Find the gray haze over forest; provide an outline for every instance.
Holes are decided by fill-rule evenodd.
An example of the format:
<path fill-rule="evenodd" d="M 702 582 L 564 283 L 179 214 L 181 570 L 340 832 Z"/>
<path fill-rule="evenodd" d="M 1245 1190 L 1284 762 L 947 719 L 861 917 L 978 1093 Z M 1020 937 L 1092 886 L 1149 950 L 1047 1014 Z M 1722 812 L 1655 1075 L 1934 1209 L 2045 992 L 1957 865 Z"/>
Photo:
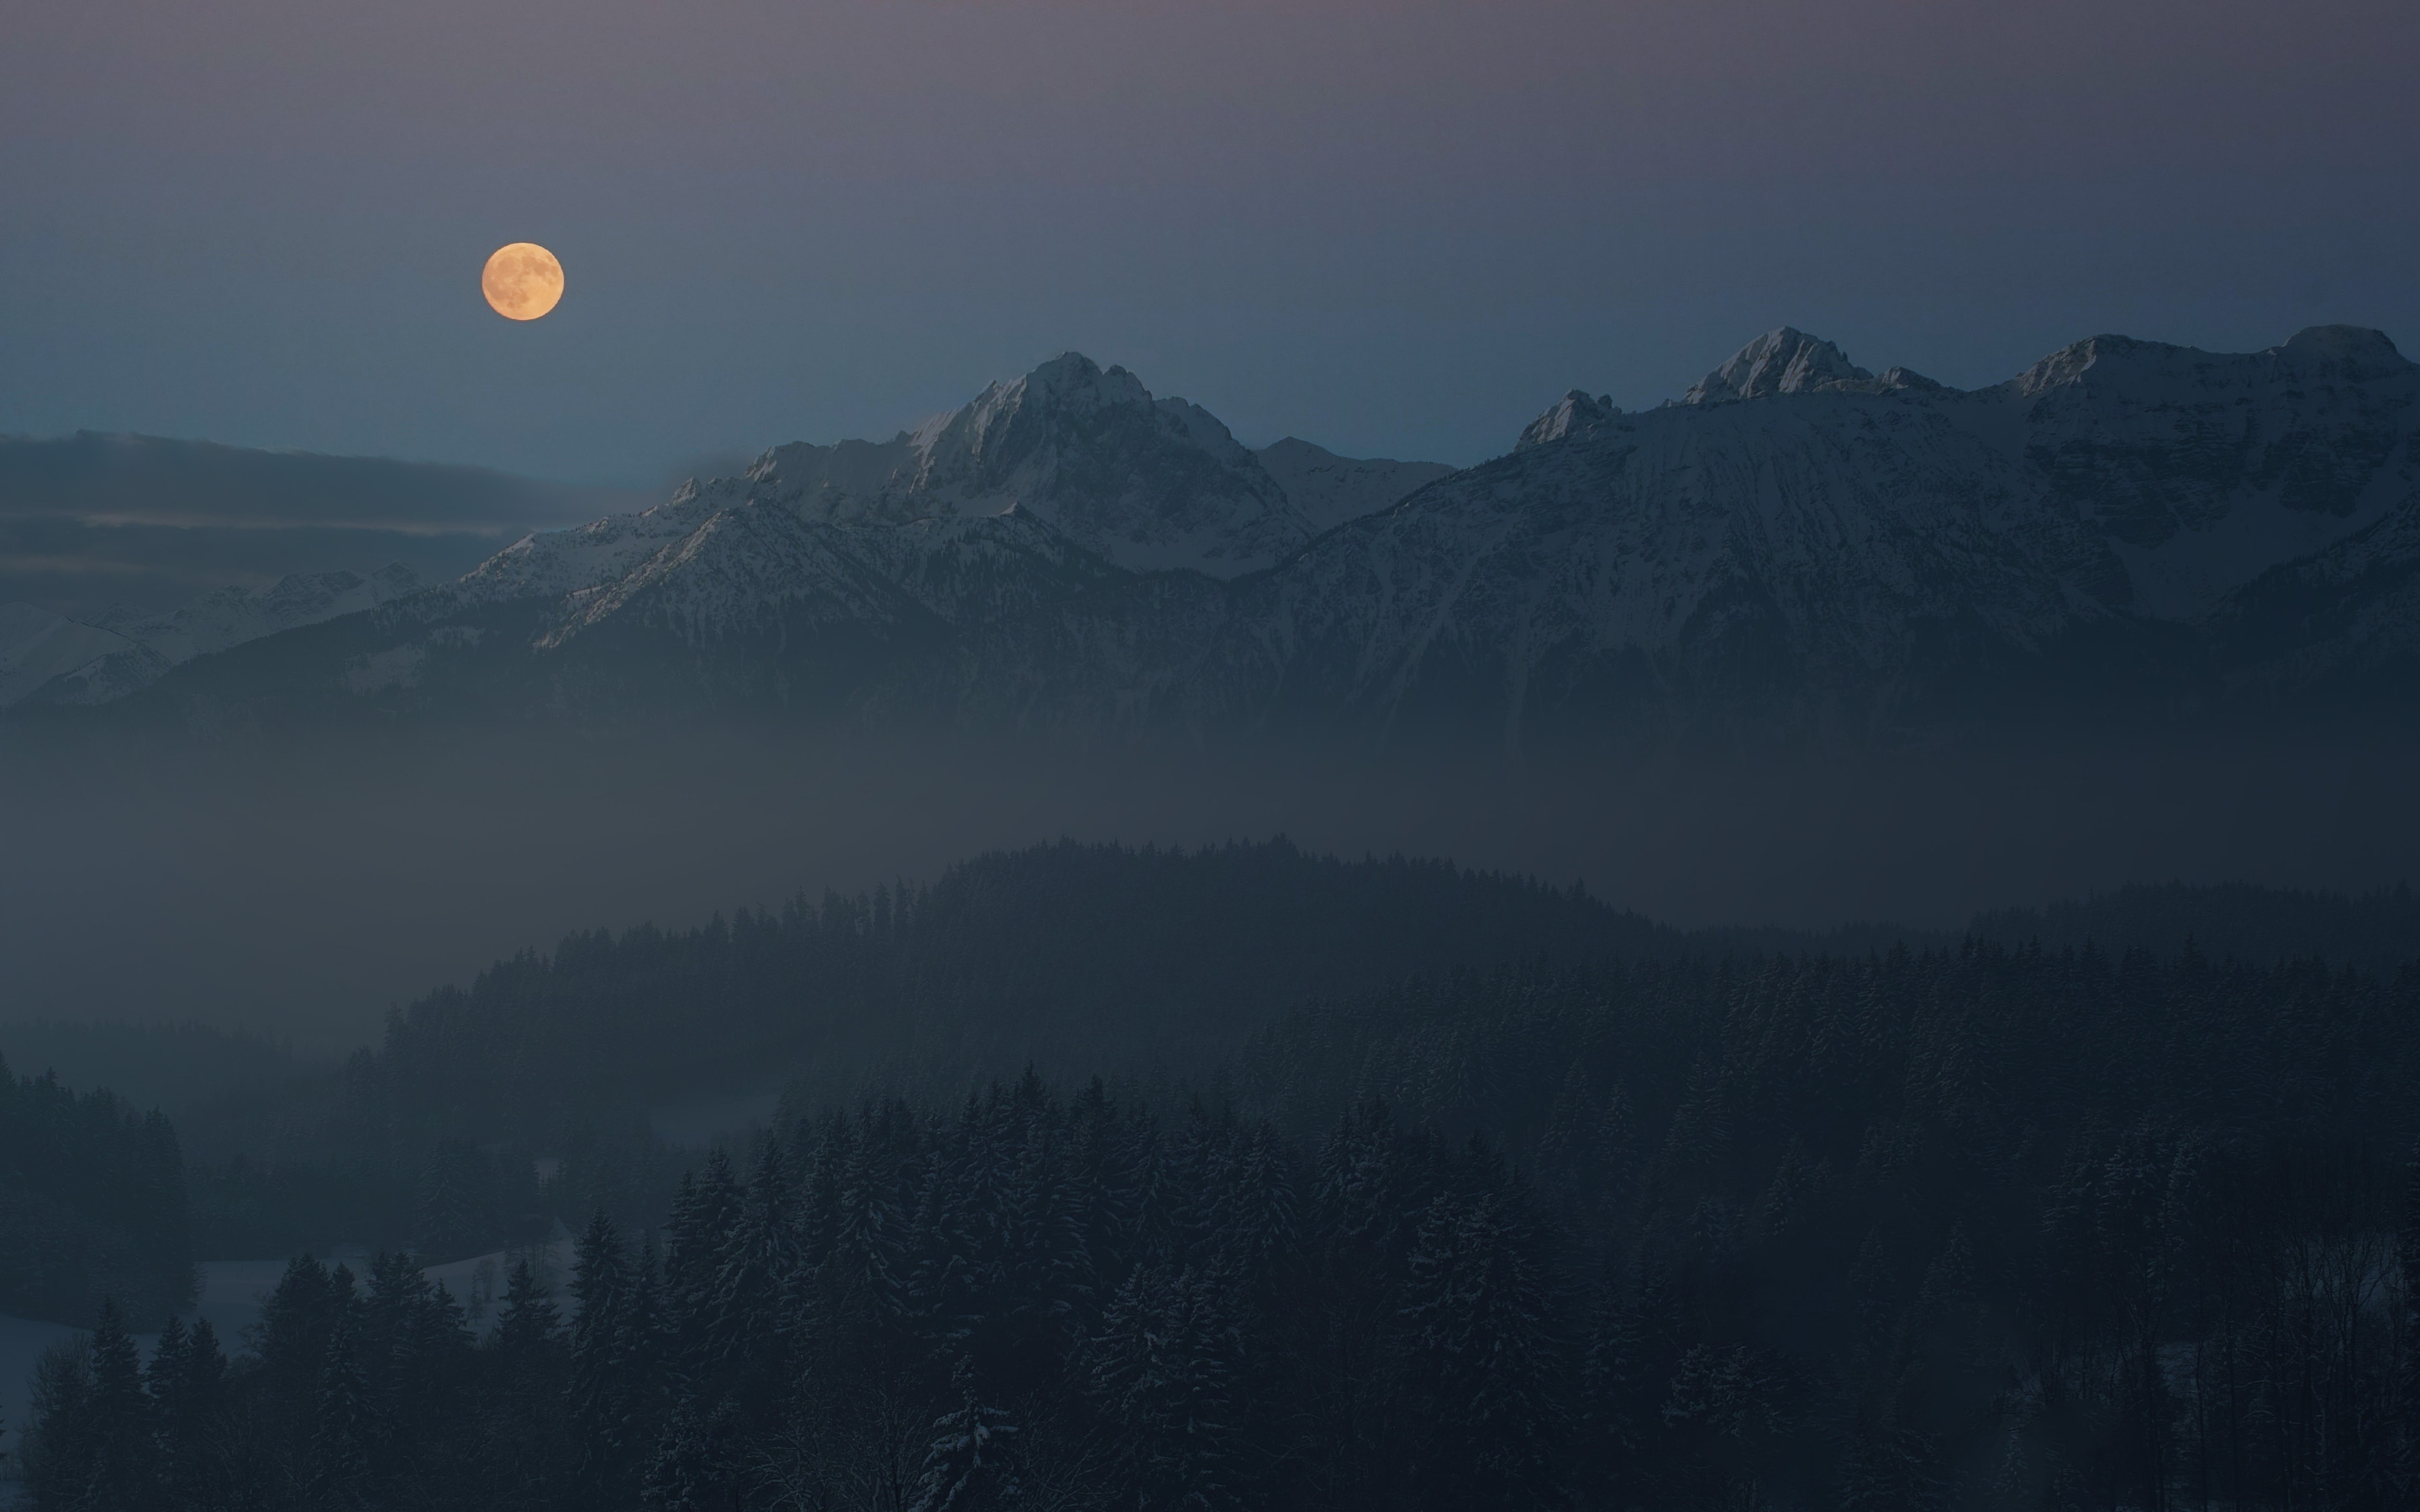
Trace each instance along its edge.
<path fill-rule="evenodd" d="M 10 963 L 0 1019 L 193 1019 L 269 1030 L 325 1049 L 362 1041 L 389 1007 L 575 930 L 651 921 L 675 926 L 804 892 L 928 879 L 965 856 L 1059 837 L 1188 845 L 1283 832 L 1311 850 L 1435 856 L 1531 873 L 1679 925 L 1767 923 L 1820 928 L 1868 918 L 1957 930 L 1980 909 L 2049 903 L 2142 880 L 2242 881 L 2362 891 L 2407 878 L 2420 823 L 2400 745 L 2286 739 L 2221 750 L 2071 742 L 1813 757 L 1745 754 L 1524 769 L 1274 746 L 1210 757 L 1035 742 L 967 743 L 700 733 L 609 739 L 544 734 L 231 743 L 204 752 L 14 751 L 0 773 L 8 844 L 0 870 L 0 958 Z"/>

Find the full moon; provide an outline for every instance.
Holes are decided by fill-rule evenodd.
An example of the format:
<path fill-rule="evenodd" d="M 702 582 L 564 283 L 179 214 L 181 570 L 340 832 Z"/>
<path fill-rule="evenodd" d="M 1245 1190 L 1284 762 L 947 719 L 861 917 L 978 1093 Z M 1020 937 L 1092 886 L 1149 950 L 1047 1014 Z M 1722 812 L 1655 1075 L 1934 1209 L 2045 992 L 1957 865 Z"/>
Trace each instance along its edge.
<path fill-rule="evenodd" d="M 560 262 L 550 250 L 531 242 L 514 242 L 499 249 L 488 258 L 482 276 L 482 289 L 489 303 L 503 316 L 519 321 L 534 320 L 548 314 L 558 303 L 564 289 L 564 274 Z"/>

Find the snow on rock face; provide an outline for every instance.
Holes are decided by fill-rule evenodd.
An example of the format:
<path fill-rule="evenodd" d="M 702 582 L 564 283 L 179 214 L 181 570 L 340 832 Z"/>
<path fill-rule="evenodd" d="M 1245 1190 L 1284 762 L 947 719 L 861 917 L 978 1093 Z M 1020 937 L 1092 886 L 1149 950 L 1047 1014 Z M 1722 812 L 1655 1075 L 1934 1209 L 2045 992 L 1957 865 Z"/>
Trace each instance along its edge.
<path fill-rule="evenodd" d="M 69 620 L 33 605 L 13 603 L 0 606 L 0 708 L 21 702 L 54 678 L 71 671 L 111 653 L 132 649 L 133 642 L 111 630 Z"/>
<path fill-rule="evenodd" d="M 1633 696 L 1748 701 L 1854 687 L 1885 702 L 2038 656 L 2071 631 L 2161 621 L 2243 638 L 2246 595 L 2292 563 L 2301 614 L 2347 584 L 2377 587 L 2350 625 L 2365 646 L 2420 656 L 2420 375 L 2374 332 L 2312 332 L 2268 352 L 2227 356 L 2104 336 L 2066 347 L 2003 386 L 1968 394 L 1891 375 L 1870 380 L 1829 346 L 1784 330 L 1751 345 L 1682 405 L 1627 416 L 1576 391 L 1539 419 L 1512 454 L 1426 489 L 1392 512 L 1342 528 L 1268 578 L 1253 579 L 1216 656 L 1233 685 L 1220 698 L 1249 703 L 1251 687 L 1305 689 L 1326 669 L 1318 697 L 1390 721 L 1445 689 L 1485 688 L 1510 729 L 1541 707 L 1589 708 Z"/>
<path fill-rule="evenodd" d="M 1935 390 L 1939 385 L 1904 368 L 1894 367 L 1879 377 L 1851 363 L 1836 345 L 1784 326 L 1753 340 L 1689 391 L 1681 402 L 1695 406 L 1717 405 L 1781 394 L 1829 392 L 1882 393 L 1903 389 Z"/>
<path fill-rule="evenodd" d="M 534 533 L 501 551 L 443 590 L 465 606 L 533 597 L 553 597 L 612 582 L 698 527 L 727 501 L 709 497 L 693 480 L 677 491 L 672 500 L 641 512 L 609 516 L 575 529 Z M 710 486 L 732 491 L 727 481 Z"/>
<path fill-rule="evenodd" d="M 1525 427 L 1516 440 L 1513 450 L 1517 451 L 1560 440 L 1575 433 L 1584 433 L 1621 415 L 1621 411 L 1605 395 L 1591 397 L 1583 391 L 1575 389 Z"/>
<path fill-rule="evenodd" d="M 1440 464 L 1348 459 L 1292 440 L 1257 455 L 1241 445 L 1214 415 L 1179 398 L 1155 398 L 1131 373 L 1069 353 L 890 440 L 783 444 L 765 453 L 739 477 L 689 483 L 663 505 L 519 541 L 444 591 L 461 608 L 528 598 L 561 599 L 565 612 L 538 642 L 549 648 L 632 615 L 696 641 L 812 616 L 861 614 L 884 625 L 926 612 L 953 625 L 1092 586 L 1126 569 L 1189 568 L 1225 579 L 1289 556 L 1327 525 L 1383 507 L 1452 470 Z M 1282 484 L 1264 460 L 1286 471 Z"/>
<path fill-rule="evenodd" d="M 582 633 L 617 623 L 670 631 L 693 646 L 753 635 L 792 633 L 803 626 L 852 624 L 888 630 L 921 623 L 968 625 L 1017 612 L 1125 575 L 1021 507 L 996 516 L 926 518 L 901 523 L 815 519 L 774 501 L 753 500 L 722 510 L 619 579 L 566 594 L 562 619 L 537 641 L 541 649 L 560 647 Z"/>
<path fill-rule="evenodd" d="M 112 611 L 92 626 L 77 626 L 95 638 L 89 654 L 17 694 L 17 699 L 38 696 L 44 702 L 85 704 L 106 702 L 138 690 L 184 662 L 266 637 L 381 605 L 418 590 L 421 582 L 411 569 L 396 563 L 367 576 L 350 571 L 288 575 L 263 590 L 225 587 L 164 615 L 144 616 L 126 610 Z"/>
<path fill-rule="evenodd" d="M 1308 541 L 1315 527 L 1260 462 L 1208 411 L 1178 398 L 1156 398 L 1124 367 L 1104 368 L 1069 352 L 1014 380 L 990 385 L 970 403 L 887 441 L 783 446 L 767 454 L 749 476 L 759 493 L 783 492 L 808 516 L 841 523 L 997 515 L 1015 505 L 1030 511 L 1088 549 L 1129 570 L 1187 568 L 1224 578 L 1266 566 Z"/>
<path fill-rule="evenodd" d="M 2303 332 L 2282 347 L 2249 354 L 2225 354 L 2103 335 L 2065 347 L 1986 395 L 2023 415 L 2021 483 L 2043 490 L 2046 506 L 2070 510 L 2099 526 L 2126 563 L 2139 613 L 2185 621 L 2212 611 L 2223 598 L 2282 563 L 2319 552 L 2406 505 L 2420 484 L 2420 373 L 2381 333 L 2335 326 Z"/>
<path fill-rule="evenodd" d="M 2110 593 L 2124 573 L 2094 533 L 2076 521 L 2038 517 L 2019 501 L 1966 481 L 1995 469 L 1993 448 L 1931 411 L 1880 396 L 1852 394 L 1836 403 L 1674 407 L 1613 419 L 1554 444 L 1533 446 L 1435 485 L 1396 510 L 1336 531 L 1255 589 L 1231 642 L 1247 684 L 1301 683 L 1301 667 L 1350 670 L 1326 697 L 1386 717 L 1449 689 L 1483 688 L 1509 729 L 1540 708 L 1652 694 L 1744 695 L 1743 678 L 1782 688 L 1893 686 L 1916 676 L 1928 634 L 1968 635 L 2020 654 L 2071 625 L 2111 617 Z M 1265 646 L 1281 646 L 1293 667 L 1256 664 Z"/>
<path fill-rule="evenodd" d="M 1261 465 L 1212 415 L 1178 398 L 1156 399 L 1124 367 L 1103 369 L 1071 352 L 1008 384 L 993 384 L 966 408 L 928 424 L 911 439 L 914 459 L 903 497 L 927 514 L 997 514 L 1014 502 L 1031 510 L 1083 546 L 1129 569 L 1191 567 L 1223 578 L 1267 565 L 1309 539 L 1311 526 Z"/>

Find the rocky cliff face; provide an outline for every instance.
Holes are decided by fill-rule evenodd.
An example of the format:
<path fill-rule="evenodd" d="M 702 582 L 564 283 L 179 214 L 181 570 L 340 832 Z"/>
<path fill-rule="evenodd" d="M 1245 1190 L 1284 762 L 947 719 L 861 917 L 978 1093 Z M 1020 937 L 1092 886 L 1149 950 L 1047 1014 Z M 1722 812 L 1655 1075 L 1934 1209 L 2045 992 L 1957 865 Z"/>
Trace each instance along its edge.
<path fill-rule="evenodd" d="M 1206 413 L 1071 354 L 891 442 L 776 448 L 741 477 L 691 486 L 655 509 L 521 542 L 457 583 L 414 596 L 324 640 L 356 690 L 400 697 L 470 673 L 497 699 L 532 685 L 609 698 L 644 662 L 646 693 L 861 712 L 913 706 L 948 717 L 1212 732 L 1308 723 L 1403 739 L 1434 728 L 1510 745 L 1559 729 L 1781 717 L 1868 731 L 1967 717 L 2010 700 L 2193 704 L 2357 680 L 2367 697 L 2409 701 L 2420 651 L 2420 376 L 2379 332 L 2319 327 L 2266 352 L 2221 355 L 2104 335 L 2074 344 L 1994 388 L 1959 393 L 1896 368 L 1873 375 L 1829 344 L 1785 328 L 1750 343 L 1677 403 L 1633 414 L 1575 391 L 1528 426 L 1507 455 L 1468 471 L 1343 459 L 1292 440 L 1255 456 Z"/>

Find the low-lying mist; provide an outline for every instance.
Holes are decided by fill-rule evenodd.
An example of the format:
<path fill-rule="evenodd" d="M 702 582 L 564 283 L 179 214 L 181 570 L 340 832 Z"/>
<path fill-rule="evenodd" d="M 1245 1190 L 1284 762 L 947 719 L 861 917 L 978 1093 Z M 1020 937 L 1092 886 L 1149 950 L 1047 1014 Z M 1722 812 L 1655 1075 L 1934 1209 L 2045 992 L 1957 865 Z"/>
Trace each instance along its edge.
<path fill-rule="evenodd" d="M 1299 746 L 1183 751 L 955 735 L 922 739 L 702 729 L 675 734 L 225 737 L 142 747 L 81 739 L 16 739 L 0 754 L 0 1020 L 197 1021 L 291 1037 L 302 1050 L 342 1050 L 374 1036 L 389 1007 L 575 930 L 636 923 L 692 924 L 718 911 L 935 873 L 965 856 L 1056 838 L 1188 845 L 1284 833 L 1311 851 L 1440 856 L 1567 884 L 1670 924 L 1827 927 L 1866 919 L 1955 931 L 1982 909 L 2041 904 L 2137 881 L 2236 881 L 2361 891 L 2407 877 L 2420 817 L 2397 740 L 2041 739 L 1883 754 L 1662 756 L 1604 762 L 1431 758 Z"/>

